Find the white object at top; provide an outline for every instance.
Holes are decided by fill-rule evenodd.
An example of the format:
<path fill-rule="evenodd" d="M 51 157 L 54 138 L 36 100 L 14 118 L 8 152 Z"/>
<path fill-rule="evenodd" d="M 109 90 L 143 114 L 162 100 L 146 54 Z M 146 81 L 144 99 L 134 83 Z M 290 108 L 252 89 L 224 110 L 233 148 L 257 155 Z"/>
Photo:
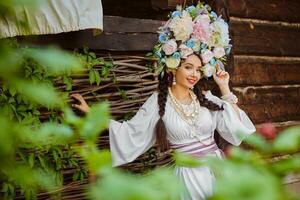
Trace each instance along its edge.
<path fill-rule="evenodd" d="M 103 28 L 103 13 L 101 0 L 46 0 L 34 9 L 30 7 L 24 6 L 15 9 L 14 13 L 8 16 L 0 16 L 0 38 L 4 38 L 25 35 L 57 34 L 58 33 L 82 30 L 87 29 L 96 29 L 102 32 Z M 24 28 L 21 24 L 27 21 L 29 25 L 29 29 Z"/>

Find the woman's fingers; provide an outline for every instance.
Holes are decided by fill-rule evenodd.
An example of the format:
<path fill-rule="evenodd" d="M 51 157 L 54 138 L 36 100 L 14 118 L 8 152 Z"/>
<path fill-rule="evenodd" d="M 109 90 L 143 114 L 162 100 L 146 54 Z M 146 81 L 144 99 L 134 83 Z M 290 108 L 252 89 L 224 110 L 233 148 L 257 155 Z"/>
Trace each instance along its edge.
<path fill-rule="evenodd" d="M 223 70 L 220 70 L 215 74 L 220 77 L 221 76 L 227 75 L 229 73 Z"/>
<path fill-rule="evenodd" d="M 78 109 L 80 109 L 80 105 L 76 104 L 71 104 L 72 107 Z"/>
<path fill-rule="evenodd" d="M 81 97 L 83 96 L 77 93 L 73 93 L 75 94 L 71 94 L 70 96 L 79 101 L 80 101 L 81 104 L 85 103 L 85 101 L 83 97 Z"/>

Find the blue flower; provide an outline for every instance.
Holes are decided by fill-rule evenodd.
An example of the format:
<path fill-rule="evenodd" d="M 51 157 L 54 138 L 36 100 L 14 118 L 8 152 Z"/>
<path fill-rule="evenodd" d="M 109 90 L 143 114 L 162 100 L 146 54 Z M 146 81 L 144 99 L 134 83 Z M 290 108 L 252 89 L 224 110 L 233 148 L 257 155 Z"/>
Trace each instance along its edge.
<path fill-rule="evenodd" d="M 172 56 L 172 57 L 176 59 L 180 59 L 181 55 L 179 52 L 174 52 Z"/>
<path fill-rule="evenodd" d="M 208 49 L 208 45 L 204 43 L 201 43 L 201 49 L 204 50 Z"/>
<path fill-rule="evenodd" d="M 213 58 L 210 60 L 210 64 L 215 67 L 216 67 L 217 61 L 215 58 Z"/>
<path fill-rule="evenodd" d="M 183 16 L 181 15 L 183 14 L 179 11 L 176 11 L 172 12 L 172 18 L 179 17 Z"/>
<path fill-rule="evenodd" d="M 210 13 L 212 17 L 216 20 L 218 18 L 217 14 L 213 11 L 210 12 L 212 13 Z"/>
<path fill-rule="evenodd" d="M 156 51 L 155 54 L 156 57 L 161 58 L 162 56 L 161 52 L 160 51 Z"/>
<path fill-rule="evenodd" d="M 190 6 L 186 8 L 186 12 L 187 10 L 190 14 L 191 13 L 196 9 L 195 6 Z"/>
<path fill-rule="evenodd" d="M 167 35 L 165 33 L 161 33 L 159 36 L 159 40 L 162 44 L 163 43 L 167 41 Z"/>
<path fill-rule="evenodd" d="M 190 48 L 193 48 L 195 45 L 195 41 L 193 40 L 189 40 L 186 42 L 186 46 Z"/>
<path fill-rule="evenodd" d="M 231 51 L 231 47 L 228 47 L 228 49 L 227 47 L 225 51 L 226 55 L 229 55 Z"/>

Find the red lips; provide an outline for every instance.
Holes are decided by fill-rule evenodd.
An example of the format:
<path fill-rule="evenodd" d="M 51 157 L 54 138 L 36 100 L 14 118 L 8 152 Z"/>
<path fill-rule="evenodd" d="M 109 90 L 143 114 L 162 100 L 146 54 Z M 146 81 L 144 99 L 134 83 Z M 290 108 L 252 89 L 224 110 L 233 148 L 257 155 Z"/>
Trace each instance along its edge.
<path fill-rule="evenodd" d="M 191 78 L 187 78 L 187 80 L 191 85 L 192 83 L 192 85 L 196 83 L 196 79 Z"/>

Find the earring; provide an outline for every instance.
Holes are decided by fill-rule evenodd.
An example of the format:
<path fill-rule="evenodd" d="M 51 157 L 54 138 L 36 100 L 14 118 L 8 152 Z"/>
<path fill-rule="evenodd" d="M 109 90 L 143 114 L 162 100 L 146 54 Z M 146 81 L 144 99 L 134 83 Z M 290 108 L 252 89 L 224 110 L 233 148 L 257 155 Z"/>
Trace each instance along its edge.
<path fill-rule="evenodd" d="M 176 79 L 174 75 L 173 78 L 172 84 L 175 85 L 176 85 Z"/>

